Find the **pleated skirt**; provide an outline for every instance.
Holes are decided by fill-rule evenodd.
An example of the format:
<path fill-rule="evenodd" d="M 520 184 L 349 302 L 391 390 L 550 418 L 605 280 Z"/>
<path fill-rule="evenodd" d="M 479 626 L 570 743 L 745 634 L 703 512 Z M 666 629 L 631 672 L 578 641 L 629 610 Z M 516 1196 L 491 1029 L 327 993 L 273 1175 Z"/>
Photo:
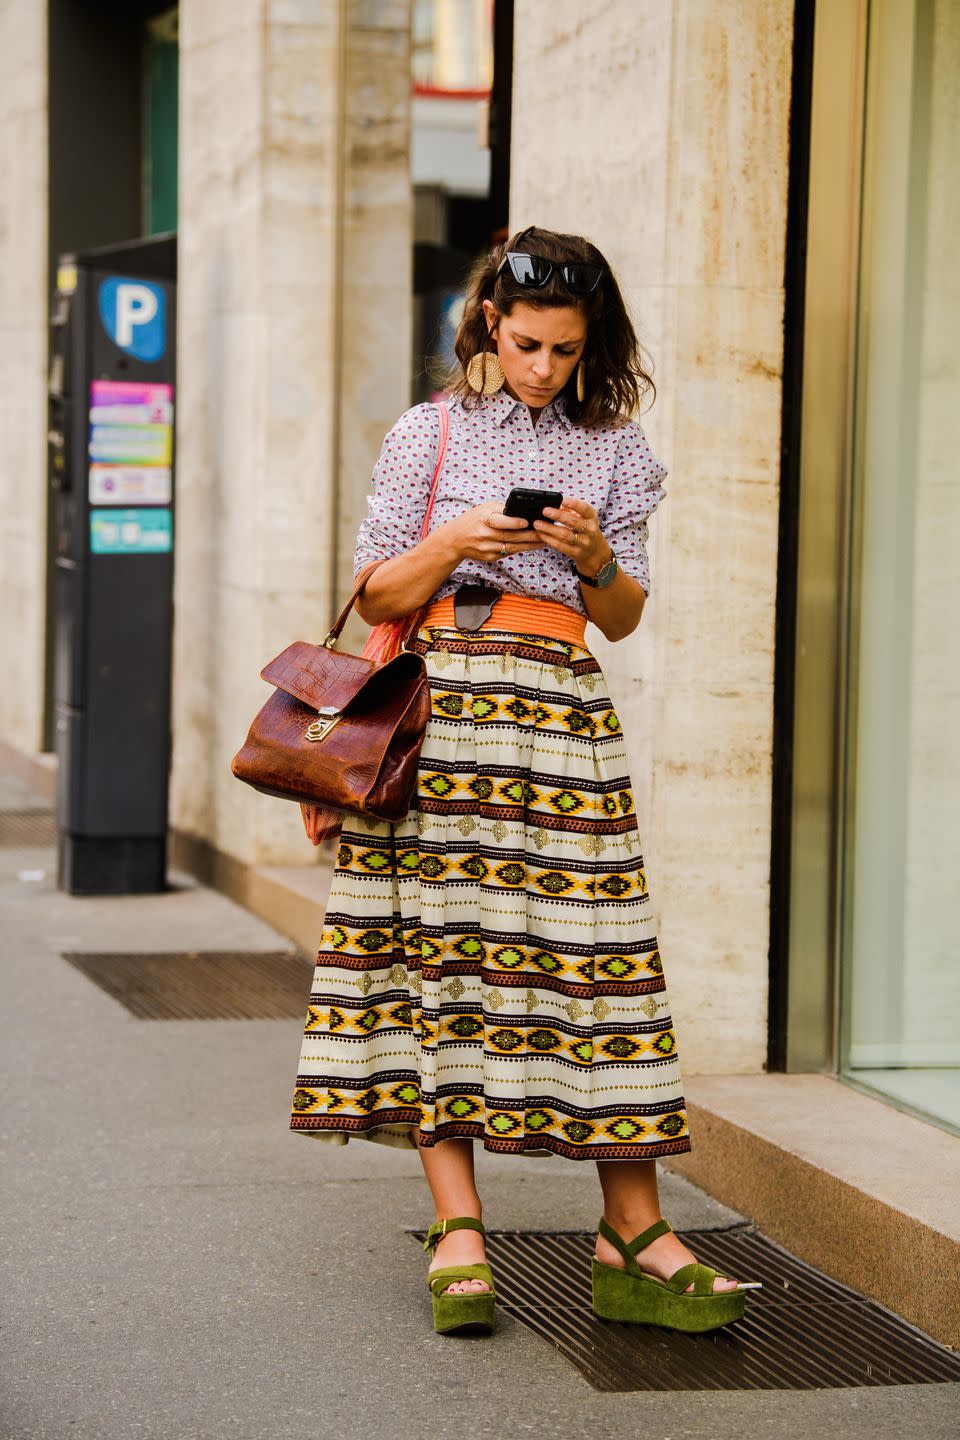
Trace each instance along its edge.
<path fill-rule="evenodd" d="M 469 1137 L 493 1152 L 599 1160 L 645 1159 L 690 1149 L 676 1041 L 643 862 L 623 734 L 598 661 L 584 644 L 497 628 L 490 621 L 474 634 L 446 624 L 422 626 L 413 646 L 425 657 L 433 703 L 420 758 L 416 799 L 405 820 L 395 825 L 350 817 L 343 827 L 307 1010 L 290 1118 L 292 1130 L 338 1144 L 357 1137 L 404 1147 L 435 1145 L 450 1137 Z"/>

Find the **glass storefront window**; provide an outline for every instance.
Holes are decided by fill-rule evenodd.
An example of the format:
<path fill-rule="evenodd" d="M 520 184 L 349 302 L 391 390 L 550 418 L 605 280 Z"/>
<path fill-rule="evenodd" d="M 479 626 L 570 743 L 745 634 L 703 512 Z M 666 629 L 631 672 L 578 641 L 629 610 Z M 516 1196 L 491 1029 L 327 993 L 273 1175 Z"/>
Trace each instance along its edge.
<path fill-rule="evenodd" d="M 849 652 L 845 858 L 842 891 L 841 1069 L 846 1076 L 933 1120 L 960 1130 L 960 519 L 960 84 L 960 7 L 952 0 L 883 0 L 870 6 L 854 443 L 854 498 Z"/>

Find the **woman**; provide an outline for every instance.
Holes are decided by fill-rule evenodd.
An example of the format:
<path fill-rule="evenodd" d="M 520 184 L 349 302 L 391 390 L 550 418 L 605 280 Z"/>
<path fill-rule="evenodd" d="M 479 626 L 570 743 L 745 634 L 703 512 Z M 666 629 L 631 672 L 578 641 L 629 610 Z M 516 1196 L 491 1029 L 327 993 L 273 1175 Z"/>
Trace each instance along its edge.
<path fill-rule="evenodd" d="M 346 818 L 310 1000 L 291 1124 L 298 1131 L 345 1144 L 351 1135 L 418 1149 L 437 1212 L 424 1247 L 434 1251 L 428 1275 L 437 1331 L 492 1326 L 495 1302 L 473 1169 L 473 1148 L 597 1161 L 604 1203 L 593 1268 L 594 1308 L 605 1317 L 708 1330 L 743 1313 L 742 1286 L 700 1265 L 660 1217 L 655 1158 L 690 1149 L 674 1036 L 645 879 L 623 740 L 600 667 L 583 640 L 587 618 L 612 641 L 633 633 L 650 587 L 645 542 L 664 474 L 633 415 L 650 382 L 616 281 L 601 253 L 587 240 L 531 227 L 479 263 L 472 274 L 455 348 L 462 368 L 449 403 L 449 437 L 426 538 L 420 539 L 440 437 L 439 409 L 418 404 L 386 436 L 358 540 L 355 570 L 380 558 L 356 607 L 371 625 L 425 610 L 413 646 L 425 659 L 433 695 L 414 807 L 398 825 Z M 514 486 L 562 493 L 534 522 L 502 512 Z"/>

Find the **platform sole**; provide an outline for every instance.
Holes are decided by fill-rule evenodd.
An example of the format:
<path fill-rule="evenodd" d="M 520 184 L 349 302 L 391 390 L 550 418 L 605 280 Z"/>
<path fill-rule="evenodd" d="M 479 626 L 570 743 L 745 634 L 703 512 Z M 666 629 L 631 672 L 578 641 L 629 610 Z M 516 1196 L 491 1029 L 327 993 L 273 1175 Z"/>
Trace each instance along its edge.
<path fill-rule="evenodd" d="M 701 1296 L 671 1292 L 662 1284 L 651 1278 L 633 1276 L 621 1268 L 608 1265 L 594 1258 L 592 1264 L 592 1296 L 594 1313 L 601 1318 L 629 1323 L 654 1325 L 694 1333 L 712 1330 L 742 1317 L 745 1306 L 745 1292 L 733 1291 Z"/>
<path fill-rule="evenodd" d="M 433 1296 L 433 1310 L 434 1328 L 437 1333 L 443 1333 L 475 1331 L 479 1333 L 491 1333 L 495 1323 L 495 1296 L 488 1293 L 447 1295 L 442 1292 Z"/>

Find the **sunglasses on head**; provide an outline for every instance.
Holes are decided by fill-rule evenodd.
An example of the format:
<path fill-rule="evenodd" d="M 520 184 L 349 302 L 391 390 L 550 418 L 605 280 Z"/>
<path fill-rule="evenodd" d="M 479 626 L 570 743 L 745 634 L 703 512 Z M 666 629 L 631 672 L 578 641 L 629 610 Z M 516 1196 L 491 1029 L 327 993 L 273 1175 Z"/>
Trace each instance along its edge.
<path fill-rule="evenodd" d="M 558 272 L 568 290 L 577 295 L 590 294 L 597 286 L 604 273 L 604 267 L 580 262 L 555 262 L 545 257 L 525 252 L 510 251 L 506 253 L 497 271 L 497 278 L 508 265 L 513 278 L 518 285 L 525 288 L 541 288 L 545 286 L 554 272 Z"/>

